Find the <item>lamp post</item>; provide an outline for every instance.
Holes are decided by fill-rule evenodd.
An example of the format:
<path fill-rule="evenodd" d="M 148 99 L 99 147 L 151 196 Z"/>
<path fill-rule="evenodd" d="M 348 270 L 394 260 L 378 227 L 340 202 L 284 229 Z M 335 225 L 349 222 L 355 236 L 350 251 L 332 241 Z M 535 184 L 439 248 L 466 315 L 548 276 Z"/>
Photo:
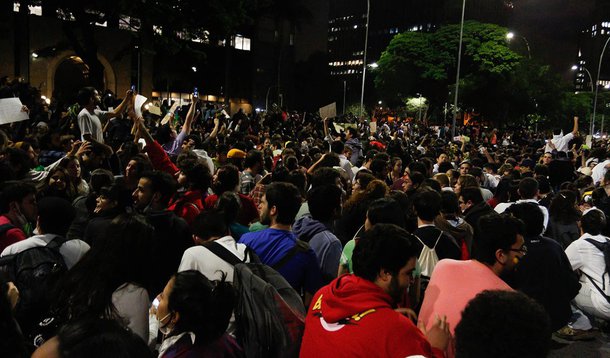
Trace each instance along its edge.
<path fill-rule="evenodd" d="M 458 57 L 455 89 L 454 104 L 454 109 L 452 125 L 452 138 L 455 137 L 455 133 L 456 125 L 458 102 L 459 82 L 460 76 L 461 58 L 463 38 L 464 20 L 465 12 L 466 0 L 463 0 L 462 11 L 461 15 L 460 36 L 459 40 Z"/>
<path fill-rule="evenodd" d="M 526 37 L 519 35 L 519 36 L 524 42 L 526 46 L 528 54 L 528 58 L 531 59 L 531 49 L 528 41 L 526 38 Z M 515 33 L 514 32 L 511 32 L 507 33 L 506 37 L 509 41 L 513 39 L 515 37 Z"/>
<path fill-rule="evenodd" d="M 365 88 L 365 80 L 367 68 L 367 58 L 368 38 L 369 30 L 370 0 L 367 0 L 367 9 L 366 20 L 365 37 L 363 57 L 363 64 L 362 83 L 361 94 L 360 109 L 361 117 L 364 112 L 363 107 Z"/>
<path fill-rule="evenodd" d="M 594 92 L 593 81 L 592 76 L 590 72 L 585 66 L 581 66 L 580 69 L 584 70 L 588 75 L 590 80 L 590 85 L 592 94 Z M 580 66 L 574 65 L 570 68 L 574 71 L 578 70 Z"/>
<path fill-rule="evenodd" d="M 598 68 L 597 73 L 595 85 L 595 91 L 593 109 L 593 118 L 592 118 L 590 130 L 590 134 L 593 135 L 594 129 L 594 123 L 596 112 L 597 100 L 599 88 L 598 83 L 599 85 L 599 80 L 601 69 L 603 57 L 604 54 L 609 42 L 610 42 L 610 36 L 606 41 L 601 52 L 598 64 Z"/>

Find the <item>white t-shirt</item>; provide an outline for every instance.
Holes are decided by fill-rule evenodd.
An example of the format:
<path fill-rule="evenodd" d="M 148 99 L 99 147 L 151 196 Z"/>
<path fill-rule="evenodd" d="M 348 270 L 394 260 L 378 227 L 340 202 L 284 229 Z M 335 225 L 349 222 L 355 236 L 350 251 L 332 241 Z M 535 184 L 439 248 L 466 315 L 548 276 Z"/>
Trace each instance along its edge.
<path fill-rule="evenodd" d="M 84 255 L 91 247 L 85 242 L 77 239 L 67 241 L 59 247 L 59 251 L 63 258 L 68 269 L 71 269 Z M 2 257 L 19 253 L 33 247 L 45 246 L 57 235 L 49 234 L 43 235 L 36 235 L 8 246 L 4 249 L 0 255 Z"/>
<path fill-rule="evenodd" d="M 185 251 L 178 269 L 178 272 L 189 270 L 196 270 L 200 272 L 210 280 L 221 280 L 223 273 L 226 273 L 226 282 L 232 282 L 234 271 L 233 266 L 218 257 L 204 246 L 199 245 L 190 248 Z M 238 243 L 230 236 L 226 236 L 214 241 L 221 245 L 235 255 L 242 261 L 245 255 L 246 245 Z"/>
<path fill-rule="evenodd" d="M 599 242 L 604 242 L 609 239 L 602 235 L 598 235 L 594 236 L 589 234 L 585 234 L 573 242 L 566 248 L 565 252 L 571 264 L 573 270 L 578 270 L 584 273 L 580 278 L 581 285 L 588 285 L 591 289 L 591 300 L 597 310 L 601 312 L 606 316 L 610 316 L 610 305 L 608 302 L 594 286 L 586 275 L 588 275 L 600 288 L 604 287 L 601 278 L 605 271 L 605 265 L 604 254 L 592 244 L 583 239 L 589 238 Z M 610 283 L 607 273 L 604 277 L 605 282 L 606 292 L 610 292 Z"/>
<path fill-rule="evenodd" d="M 125 283 L 115 290 L 112 296 L 112 302 L 116 309 L 118 314 L 129 328 L 146 342 L 148 341 L 149 331 L 149 310 L 150 300 L 147 290 L 131 283 Z"/>
<path fill-rule="evenodd" d="M 563 135 L 554 135 L 551 141 L 554 145 L 557 151 L 569 152 L 568 151 L 568 145 L 570 141 L 574 138 L 574 134 L 570 132 L 570 133 L 567 134 L 562 136 Z M 548 152 L 552 152 L 553 149 L 551 147 L 549 143 L 547 143 L 545 149 L 545 153 Z"/>
<path fill-rule="evenodd" d="M 610 160 L 606 160 L 604 161 L 599 163 L 592 169 L 592 173 L 591 175 L 593 180 L 596 185 L 603 179 L 605 175 L 607 170 L 606 167 L 609 163 L 610 165 Z"/>
<path fill-rule="evenodd" d="M 101 143 L 104 143 L 101 120 L 100 121 L 100 116 L 102 117 L 106 116 L 107 112 L 96 108 L 92 113 L 85 108 L 78 114 L 78 122 L 79 128 L 81 132 L 81 140 L 85 141 L 84 140 L 84 135 L 90 134 L 92 138 Z"/>
<path fill-rule="evenodd" d="M 542 211 L 544 219 L 544 224 L 543 233 L 545 232 L 548 226 L 549 218 L 549 213 L 547 208 L 543 206 L 539 205 L 538 201 L 534 199 L 522 199 L 512 203 L 498 203 L 494 209 L 498 214 L 502 214 L 505 210 L 514 204 L 529 202 L 537 204 L 541 211 Z"/>

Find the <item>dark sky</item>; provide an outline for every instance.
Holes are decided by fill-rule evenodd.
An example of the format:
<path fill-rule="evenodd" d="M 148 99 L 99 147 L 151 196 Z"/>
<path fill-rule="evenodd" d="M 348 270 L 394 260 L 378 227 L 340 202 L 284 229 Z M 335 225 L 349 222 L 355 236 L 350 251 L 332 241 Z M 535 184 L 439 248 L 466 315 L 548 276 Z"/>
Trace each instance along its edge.
<path fill-rule="evenodd" d="M 575 62 L 578 49 L 578 36 L 583 27 L 588 27 L 593 18 L 592 16 L 595 0 L 514 0 L 514 14 L 511 21 L 511 29 L 524 36 L 529 40 L 533 57 L 550 64 L 560 73 L 564 75 L 569 74 L 571 65 Z"/>

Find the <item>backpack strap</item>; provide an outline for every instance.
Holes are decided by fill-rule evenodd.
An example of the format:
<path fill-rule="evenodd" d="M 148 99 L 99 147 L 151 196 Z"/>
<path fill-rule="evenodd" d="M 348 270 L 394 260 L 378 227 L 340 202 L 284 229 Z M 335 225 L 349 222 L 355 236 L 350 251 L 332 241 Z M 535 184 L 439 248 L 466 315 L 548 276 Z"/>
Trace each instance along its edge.
<path fill-rule="evenodd" d="M 45 246 L 50 248 L 53 249 L 59 249 L 59 247 L 63 245 L 65 242 L 70 241 L 70 240 L 64 237 L 57 235 L 46 245 Z"/>
<path fill-rule="evenodd" d="M 438 243 L 443 235 L 443 231 L 439 229 L 440 232 L 438 237 L 435 243 L 433 248 L 432 248 L 434 251 Z"/>
<path fill-rule="evenodd" d="M 302 252 L 307 252 L 310 248 L 309 244 L 301 240 L 297 239 L 295 246 L 288 251 L 281 259 L 271 267 L 277 271 L 278 271 L 288 263 L 297 253 Z"/>
<path fill-rule="evenodd" d="M 604 254 L 604 261 L 606 261 L 605 253 L 607 244 L 608 245 L 610 245 L 610 243 L 607 239 L 604 243 L 601 243 L 597 241 L 590 238 L 585 238 L 584 240 L 591 244 L 599 250 Z M 608 267 L 606 265 L 605 271 L 602 275 L 601 280 L 602 278 L 602 288 L 600 289 L 598 285 L 593 281 L 591 277 L 585 274 L 602 295 L 606 298 L 606 299 L 610 304 L 610 297 L 605 294 L 605 284 L 604 275 L 608 274 L 610 275 L 608 271 Z"/>
<path fill-rule="evenodd" d="M 243 261 L 230 251 L 221 245 L 213 241 L 211 242 L 207 242 L 202 245 L 205 247 L 218 257 L 233 266 L 237 265 L 237 264 L 245 262 L 246 258 L 245 256 Z"/>

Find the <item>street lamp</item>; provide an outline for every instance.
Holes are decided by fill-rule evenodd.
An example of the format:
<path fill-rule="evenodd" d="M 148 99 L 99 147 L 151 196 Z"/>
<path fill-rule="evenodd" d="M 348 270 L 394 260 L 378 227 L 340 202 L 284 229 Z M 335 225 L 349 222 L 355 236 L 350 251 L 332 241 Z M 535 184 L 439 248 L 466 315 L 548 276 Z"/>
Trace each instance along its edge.
<path fill-rule="evenodd" d="M 581 69 L 585 71 L 588 74 L 590 81 L 591 88 L 591 92 L 594 92 L 592 75 L 591 74 L 589 70 L 586 67 L 582 66 Z M 570 68 L 574 71 L 579 70 L 579 67 L 576 65 L 574 65 Z"/>
<path fill-rule="evenodd" d="M 455 137 L 455 131 L 457 115 L 458 101 L 459 82 L 460 76 L 461 58 L 463 39 L 464 20 L 465 12 L 466 0 L 463 0 L 462 9 L 460 31 L 459 45 L 458 52 L 458 57 L 455 89 L 454 104 L 454 112 L 452 124 L 452 137 Z"/>
<path fill-rule="evenodd" d="M 595 85 L 594 106 L 593 109 L 593 119 L 591 122 L 591 130 L 590 134 L 593 135 L 594 127 L 594 123 L 596 112 L 597 98 L 598 96 L 599 86 L 598 86 L 601 69 L 603 57 L 604 54 L 609 42 L 610 42 L 610 36 L 606 41 L 601 52 L 599 60 L 597 73 Z"/>
<path fill-rule="evenodd" d="M 367 66 L 367 56 L 368 38 L 369 30 L 370 0 L 367 0 L 367 9 L 366 20 L 365 37 L 363 57 L 363 64 L 362 85 L 361 92 L 360 111 L 362 117 L 364 111 L 363 107 L 365 88 L 365 81 Z"/>
<path fill-rule="evenodd" d="M 523 36 L 519 35 L 519 36 L 524 42 L 526 46 L 528 54 L 528 58 L 531 59 L 531 51 L 529 43 L 527 39 Z M 507 40 L 509 41 L 513 39 L 516 36 L 514 32 L 508 32 L 506 36 Z"/>

